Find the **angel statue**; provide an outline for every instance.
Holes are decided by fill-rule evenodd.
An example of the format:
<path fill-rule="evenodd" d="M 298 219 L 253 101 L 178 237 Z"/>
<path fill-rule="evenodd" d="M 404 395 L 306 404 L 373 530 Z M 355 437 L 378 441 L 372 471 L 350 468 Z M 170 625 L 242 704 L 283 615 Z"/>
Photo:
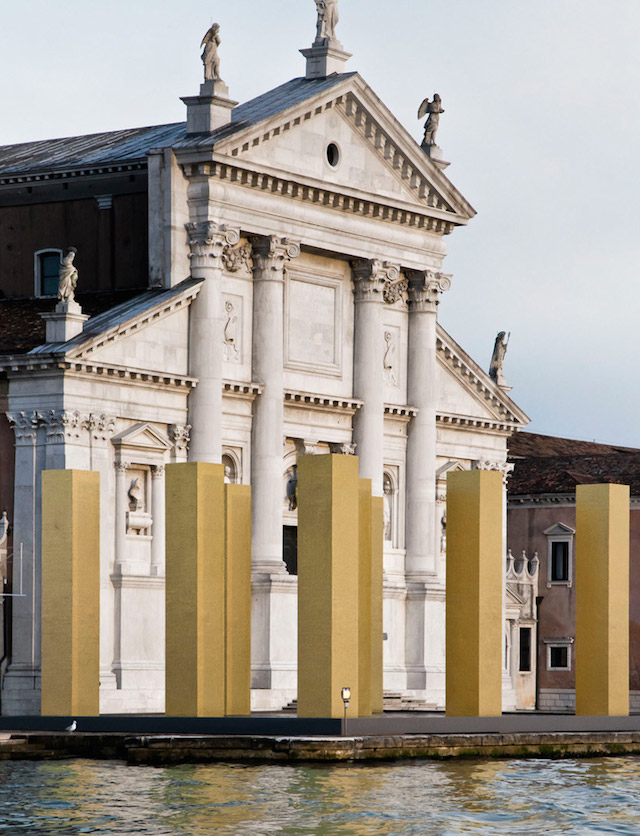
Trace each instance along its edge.
<path fill-rule="evenodd" d="M 75 302 L 74 292 L 76 287 L 78 276 L 77 270 L 73 263 L 77 250 L 75 247 L 69 247 L 65 255 L 61 260 L 58 281 L 58 299 L 63 302 Z"/>
<path fill-rule="evenodd" d="M 315 0 L 318 15 L 317 28 L 316 43 L 325 40 L 335 40 L 335 29 L 339 20 L 338 7 L 338 0 Z"/>
<path fill-rule="evenodd" d="M 203 38 L 201 44 L 204 48 L 201 57 L 204 67 L 204 75 L 205 81 L 213 81 L 220 80 L 220 61 L 218 53 L 218 47 L 221 41 L 220 36 L 220 27 L 218 23 L 213 23 Z"/>
<path fill-rule="evenodd" d="M 439 118 L 440 114 L 445 112 L 442 107 L 440 94 L 435 93 L 431 103 L 427 96 L 421 104 L 418 113 L 418 120 L 428 115 L 428 118 L 425 124 L 425 132 L 421 147 L 427 152 L 431 146 L 436 146 L 436 135 L 439 124 Z"/>
<path fill-rule="evenodd" d="M 506 386 L 506 381 L 503 374 L 503 363 L 507 350 L 510 334 L 507 335 L 503 330 L 497 334 L 495 341 L 489 372 L 489 376 L 500 386 Z"/>

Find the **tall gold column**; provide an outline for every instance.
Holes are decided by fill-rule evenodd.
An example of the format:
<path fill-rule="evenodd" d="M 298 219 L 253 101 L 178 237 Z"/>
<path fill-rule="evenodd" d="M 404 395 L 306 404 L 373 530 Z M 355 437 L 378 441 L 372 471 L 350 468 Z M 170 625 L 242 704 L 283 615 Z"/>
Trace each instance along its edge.
<path fill-rule="evenodd" d="M 630 489 L 623 484 L 579 485 L 576 490 L 576 549 L 575 562 L 576 608 L 575 670 L 576 678 L 576 715 L 625 716 L 629 713 L 629 515 Z"/>
<path fill-rule="evenodd" d="M 309 455 L 298 459 L 298 717 L 343 717 L 341 687 L 351 687 L 351 700 L 347 716 L 358 716 L 359 701 L 358 600 L 359 553 L 358 544 L 359 484 L 357 457 L 345 455 Z"/>
<path fill-rule="evenodd" d="M 251 663 L 251 488 L 247 485 L 226 484 L 225 489 L 226 529 L 226 554 L 225 558 L 226 572 L 226 668 L 225 715 L 250 715 Z"/>
<path fill-rule="evenodd" d="M 225 493 L 223 465 L 215 463 L 192 462 L 166 465 L 166 714 L 170 716 L 224 716 L 226 699 L 225 678 Z"/>
<path fill-rule="evenodd" d="M 382 714 L 383 710 L 383 563 L 384 523 L 383 498 L 374 496 L 371 499 L 371 563 L 372 567 L 371 580 L 371 596 L 372 602 L 371 625 L 371 710 L 373 714 Z"/>
<path fill-rule="evenodd" d="M 42 472 L 42 715 L 61 716 L 95 716 L 99 714 L 100 484 L 98 472 L 70 470 L 57 470 Z"/>
<path fill-rule="evenodd" d="M 500 472 L 475 470 L 449 473 L 447 481 L 446 677 L 446 713 L 450 716 L 499 716 L 502 710 L 501 702 L 502 584 L 503 564 L 502 522 L 503 508 L 503 477 Z"/>
<path fill-rule="evenodd" d="M 372 510 L 371 479 L 360 478 L 359 483 L 358 536 L 359 566 L 358 583 L 358 710 L 359 716 L 369 716 L 372 712 L 372 633 L 371 629 L 372 619 L 372 572 L 373 568 L 372 555 Z"/>

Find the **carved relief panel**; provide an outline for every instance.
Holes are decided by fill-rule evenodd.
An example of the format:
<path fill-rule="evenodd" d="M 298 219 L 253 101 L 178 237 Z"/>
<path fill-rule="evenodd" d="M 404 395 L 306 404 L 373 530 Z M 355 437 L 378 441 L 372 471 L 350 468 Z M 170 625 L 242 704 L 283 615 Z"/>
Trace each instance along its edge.
<path fill-rule="evenodd" d="M 243 361 L 243 326 L 244 318 L 243 313 L 244 301 L 241 295 L 222 294 L 222 298 L 224 322 L 223 339 L 224 362 L 242 365 Z"/>

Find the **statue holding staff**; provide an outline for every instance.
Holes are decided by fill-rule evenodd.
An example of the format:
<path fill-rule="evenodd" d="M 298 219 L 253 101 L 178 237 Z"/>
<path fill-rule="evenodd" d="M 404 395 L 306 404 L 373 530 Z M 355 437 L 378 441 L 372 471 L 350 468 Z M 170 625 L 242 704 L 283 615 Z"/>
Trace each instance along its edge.
<path fill-rule="evenodd" d="M 221 43 L 220 32 L 220 27 L 218 23 L 213 23 L 203 38 L 201 44 L 204 48 L 201 57 L 204 67 L 204 75 L 205 81 L 212 81 L 221 80 L 220 73 L 220 61 L 218 53 L 218 47 Z"/>
<path fill-rule="evenodd" d="M 73 247 L 69 247 L 65 255 L 61 260 L 59 273 L 58 286 L 58 299 L 63 302 L 75 302 L 74 292 L 77 284 L 78 274 L 76 267 L 73 264 L 77 249 Z"/>
<path fill-rule="evenodd" d="M 489 372 L 489 376 L 500 386 L 506 386 L 506 381 L 503 374 L 503 368 L 504 358 L 506 354 L 510 335 L 507 335 L 503 330 L 497 334 L 495 341 Z"/>
<path fill-rule="evenodd" d="M 442 106 L 441 98 L 439 94 L 435 93 L 432 103 L 429 101 L 428 97 L 423 100 L 418 112 L 418 120 L 428 115 L 425 125 L 425 132 L 421 147 L 426 150 L 432 146 L 436 145 L 436 135 L 439 125 L 439 120 L 440 114 L 445 112 Z"/>
<path fill-rule="evenodd" d="M 336 26 L 339 20 L 338 5 L 338 0 L 315 0 L 318 15 L 317 28 L 316 43 L 322 40 L 336 40 L 335 32 Z"/>

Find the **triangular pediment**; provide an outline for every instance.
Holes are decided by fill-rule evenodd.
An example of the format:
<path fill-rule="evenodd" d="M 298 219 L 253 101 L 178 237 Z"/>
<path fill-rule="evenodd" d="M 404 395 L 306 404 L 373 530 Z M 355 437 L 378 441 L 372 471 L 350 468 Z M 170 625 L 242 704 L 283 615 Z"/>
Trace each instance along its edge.
<path fill-rule="evenodd" d="M 466 223 L 475 213 L 474 209 L 373 92 L 359 75 L 345 75 L 344 80 L 288 108 L 284 99 L 282 109 L 266 118 L 215 142 L 214 152 L 235 157 L 240 161 L 300 175 L 323 184 L 358 192 L 364 197 L 381 198 L 415 207 L 454 226 Z M 338 149 L 338 163 L 332 168 L 327 159 L 327 147 L 333 143 Z"/>
<path fill-rule="evenodd" d="M 438 387 L 439 398 L 437 406 L 437 413 L 441 422 L 490 429 L 511 430 L 522 427 L 529 423 L 529 418 L 489 376 L 471 358 L 439 324 L 437 329 Z"/>
<path fill-rule="evenodd" d="M 571 536 L 575 534 L 575 529 L 572 528 L 562 523 L 558 522 L 542 532 L 547 536 Z"/>
<path fill-rule="evenodd" d="M 169 451 L 172 447 L 172 445 L 168 438 L 153 426 L 147 423 L 137 423 L 112 438 L 112 444 L 118 448 L 126 448 L 130 450 L 143 451 L 148 453 Z"/>

